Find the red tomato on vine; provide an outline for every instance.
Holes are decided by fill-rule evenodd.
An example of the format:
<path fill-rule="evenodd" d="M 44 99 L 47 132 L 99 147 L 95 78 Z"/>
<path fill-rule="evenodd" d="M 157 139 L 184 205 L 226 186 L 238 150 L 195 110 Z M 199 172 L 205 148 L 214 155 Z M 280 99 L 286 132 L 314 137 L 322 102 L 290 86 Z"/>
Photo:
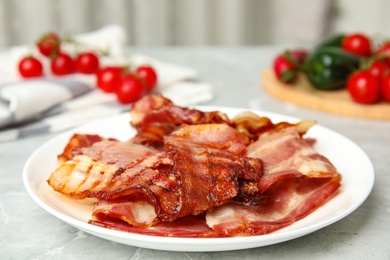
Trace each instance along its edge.
<path fill-rule="evenodd" d="M 104 91 L 110 93 L 115 92 L 116 88 L 118 88 L 121 79 L 123 68 L 121 67 L 117 67 L 111 66 L 113 67 L 106 67 L 99 69 L 96 75 L 96 83 L 98 87 L 99 88 Z"/>
<path fill-rule="evenodd" d="M 351 53 L 361 56 L 367 57 L 371 55 L 372 52 L 371 41 L 369 37 L 363 34 L 359 33 L 353 33 L 355 34 L 350 34 L 345 36 L 343 40 L 341 45 L 344 50 Z"/>
<path fill-rule="evenodd" d="M 354 73 L 348 78 L 347 83 L 347 89 L 350 95 L 355 102 L 363 104 L 370 104 L 374 103 L 378 101 L 380 97 L 380 87 L 378 78 L 372 75 L 369 71 L 365 70 L 366 71 L 358 71 Z"/>
<path fill-rule="evenodd" d="M 375 55 L 378 57 L 387 57 L 387 61 L 390 62 L 390 41 L 384 43 L 376 50 Z"/>
<path fill-rule="evenodd" d="M 49 32 L 45 34 L 36 42 L 36 45 L 40 53 L 45 56 L 49 57 L 53 57 L 59 53 L 60 49 L 61 39 L 59 35 L 53 32 Z"/>
<path fill-rule="evenodd" d="M 296 66 L 287 60 L 283 54 L 279 54 L 274 60 L 273 65 L 273 69 L 275 74 L 278 79 L 279 80 L 285 83 L 289 83 L 293 82 L 296 78 L 297 74 L 296 73 Z"/>
<path fill-rule="evenodd" d="M 19 72 L 22 77 L 27 78 L 38 77 L 43 75 L 43 67 L 41 62 L 37 59 L 33 57 L 28 56 L 23 58 L 19 61 L 18 68 Z"/>
<path fill-rule="evenodd" d="M 381 78 L 380 84 L 380 88 L 382 97 L 385 101 L 390 102 L 390 71 L 386 71 Z"/>
<path fill-rule="evenodd" d="M 380 59 L 382 60 L 377 60 L 373 62 L 372 63 L 369 67 L 368 70 L 372 75 L 378 77 L 382 76 L 385 71 L 389 69 L 390 69 L 390 63 L 386 60 Z"/>
<path fill-rule="evenodd" d="M 74 61 L 71 56 L 65 53 L 61 52 L 51 61 L 51 70 L 53 74 L 58 76 L 70 74 L 75 72 L 75 68 Z"/>
<path fill-rule="evenodd" d="M 140 79 L 134 75 L 130 74 L 127 74 L 121 78 L 118 88 L 116 88 L 115 92 L 119 101 L 124 104 L 128 104 L 134 102 L 138 100 L 144 95 L 145 95 L 146 91 Z"/>
<path fill-rule="evenodd" d="M 150 66 L 146 65 L 142 65 L 137 68 L 136 71 L 137 76 L 140 78 L 147 92 L 150 92 L 154 90 L 157 85 L 157 74 L 155 70 Z"/>
<path fill-rule="evenodd" d="M 303 63 L 309 53 L 305 50 L 295 49 L 297 50 L 290 50 L 284 53 L 277 55 L 273 62 L 273 68 L 275 75 L 277 79 L 285 83 L 291 83 L 295 81 L 297 77 L 299 69 L 298 66 Z"/>
<path fill-rule="evenodd" d="M 99 68 L 99 58 L 95 53 L 91 52 L 84 52 L 80 54 L 76 58 L 75 62 L 75 66 L 77 71 L 84 74 L 92 74 L 96 72 Z"/>

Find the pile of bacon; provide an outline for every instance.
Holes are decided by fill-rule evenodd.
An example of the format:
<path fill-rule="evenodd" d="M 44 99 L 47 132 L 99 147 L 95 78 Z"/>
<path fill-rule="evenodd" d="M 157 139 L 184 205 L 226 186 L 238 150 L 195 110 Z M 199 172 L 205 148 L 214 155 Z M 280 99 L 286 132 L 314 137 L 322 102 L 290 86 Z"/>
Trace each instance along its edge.
<path fill-rule="evenodd" d="M 248 112 L 240 113 L 230 120 L 226 114 L 217 111 L 207 112 L 177 106 L 163 96 L 157 94 L 144 97 L 133 105 L 131 111 L 131 124 L 138 131 L 135 136 L 123 142 L 94 135 L 76 134 L 71 138 L 63 153 L 57 157 L 61 165 L 49 176 L 48 183 L 53 189 L 73 199 L 96 198 L 90 224 L 118 230 L 141 234 L 178 237 L 218 237 L 266 234 L 287 226 L 306 216 L 331 198 L 340 187 L 341 176 L 329 160 L 313 149 L 314 140 L 302 137 L 315 122 L 306 120 L 295 124 L 284 122 L 273 124 L 270 119 Z"/>

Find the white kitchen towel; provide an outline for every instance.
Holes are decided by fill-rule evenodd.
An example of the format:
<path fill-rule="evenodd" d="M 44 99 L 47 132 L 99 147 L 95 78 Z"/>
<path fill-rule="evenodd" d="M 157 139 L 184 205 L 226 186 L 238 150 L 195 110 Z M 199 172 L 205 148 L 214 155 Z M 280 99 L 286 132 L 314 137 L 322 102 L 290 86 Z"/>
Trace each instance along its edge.
<path fill-rule="evenodd" d="M 95 84 L 96 78 L 90 75 L 73 74 L 68 76 L 56 77 L 49 73 L 48 64 L 44 64 L 45 70 L 45 76 L 41 78 L 25 80 L 17 74 L 16 63 L 32 47 L 18 46 L 6 52 L 0 53 L 0 142 L 13 140 L 39 134 L 62 131 L 92 120 L 129 111 L 131 105 L 123 105 L 118 102 L 114 94 L 105 93 L 98 89 Z M 196 81 L 198 75 L 194 69 L 173 64 L 136 54 L 127 54 L 121 49 L 125 48 L 123 31 L 116 26 L 112 26 L 77 37 L 97 48 L 114 46 L 115 53 L 102 59 L 103 65 L 116 65 L 130 64 L 136 66 L 140 64 L 149 64 L 155 68 L 158 76 L 158 86 L 155 92 L 159 92 L 177 104 L 185 106 L 197 104 L 211 100 L 213 96 L 212 88 L 209 84 Z M 106 35 L 110 36 L 110 41 L 105 41 Z M 37 53 L 33 48 L 32 52 Z"/>

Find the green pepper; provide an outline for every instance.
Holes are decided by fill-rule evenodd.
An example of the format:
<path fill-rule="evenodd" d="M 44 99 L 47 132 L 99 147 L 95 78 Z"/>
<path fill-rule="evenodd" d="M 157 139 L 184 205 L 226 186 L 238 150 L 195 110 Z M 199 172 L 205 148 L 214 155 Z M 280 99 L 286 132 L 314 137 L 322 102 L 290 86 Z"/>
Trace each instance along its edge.
<path fill-rule="evenodd" d="M 325 47 L 337 47 L 341 48 L 342 42 L 345 36 L 345 34 L 339 34 L 325 40 L 315 47 L 316 50 L 318 50 Z"/>
<path fill-rule="evenodd" d="M 307 59 L 303 67 L 303 71 L 306 75 L 308 79 L 315 88 L 323 90 L 330 90 L 339 89 L 344 87 L 348 77 L 352 72 L 358 69 L 361 61 L 361 57 L 348 53 L 337 47 L 325 47 L 311 53 Z"/>

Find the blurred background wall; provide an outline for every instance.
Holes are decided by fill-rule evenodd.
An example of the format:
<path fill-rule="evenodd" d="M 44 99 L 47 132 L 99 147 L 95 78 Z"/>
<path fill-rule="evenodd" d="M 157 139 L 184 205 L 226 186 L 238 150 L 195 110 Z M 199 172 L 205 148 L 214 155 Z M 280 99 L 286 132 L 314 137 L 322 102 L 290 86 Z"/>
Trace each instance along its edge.
<path fill-rule="evenodd" d="M 55 31 L 60 33 L 77 34 L 97 29 L 108 24 L 119 24 L 128 31 L 128 45 L 158 46 L 173 45 L 249 45 L 272 44 L 314 44 L 322 40 L 329 35 L 338 32 L 353 32 L 358 31 L 370 34 L 390 35 L 390 0 L 229 0 L 0 0 L 0 47 L 34 42 L 40 35 L 48 31 Z"/>

